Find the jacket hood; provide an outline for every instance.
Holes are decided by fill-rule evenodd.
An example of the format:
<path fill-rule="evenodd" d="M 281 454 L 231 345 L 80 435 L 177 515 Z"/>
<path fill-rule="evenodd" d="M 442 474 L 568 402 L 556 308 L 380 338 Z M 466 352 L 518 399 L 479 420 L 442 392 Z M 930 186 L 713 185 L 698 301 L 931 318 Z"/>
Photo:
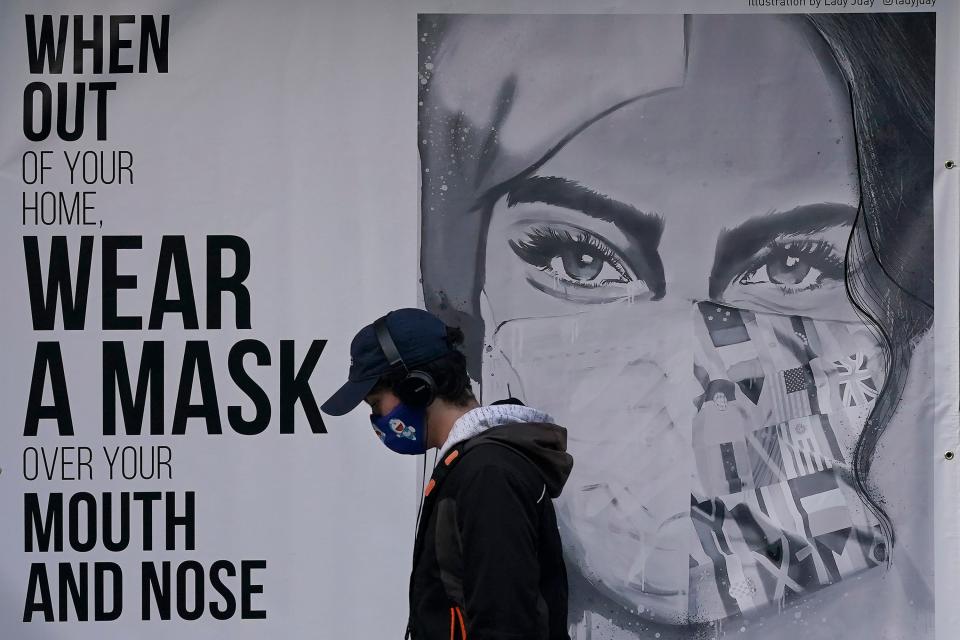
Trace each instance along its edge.
<path fill-rule="evenodd" d="M 515 422 L 489 429 L 469 440 L 464 450 L 467 450 L 482 443 L 493 442 L 506 446 L 520 453 L 537 467 L 545 483 L 547 492 L 551 498 L 558 498 L 573 466 L 573 457 L 566 451 L 567 431 L 564 427 L 548 422 Z"/>
<path fill-rule="evenodd" d="M 572 469 L 573 457 L 566 452 L 567 436 L 566 429 L 554 423 L 553 418 L 547 413 L 525 405 L 513 397 L 475 408 L 460 417 L 455 423 L 446 441 L 439 450 L 438 458 L 442 459 L 447 450 L 459 442 L 469 441 L 465 450 L 481 443 L 492 441 L 517 451 L 537 467 L 547 487 L 547 491 L 552 498 L 558 497 Z"/>

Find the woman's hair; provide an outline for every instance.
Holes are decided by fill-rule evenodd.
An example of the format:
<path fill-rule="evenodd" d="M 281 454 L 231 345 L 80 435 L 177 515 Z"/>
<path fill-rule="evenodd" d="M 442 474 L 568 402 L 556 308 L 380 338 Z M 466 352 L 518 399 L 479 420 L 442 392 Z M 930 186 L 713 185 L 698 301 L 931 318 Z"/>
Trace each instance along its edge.
<path fill-rule="evenodd" d="M 895 537 L 892 525 L 881 505 L 881 497 L 869 486 L 868 477 L 879 440 L 896 409 L 904 387 L 914 345 L 931 326 L 933 318 L 933 226 L 932 203 L 933 163 L 935 15 L 931 13 L 909 14 L 813 14 L 806 17 L 830 47 L 833 57 L 848 85 L 854 121 L 860 186 L 860 206 L 847 248 L 846 283 L 848 296 L 878 337 L 885 351 L 885 383 L 855 445 L 852 464 L 854 485 L 880 523 L 892 546 Z"/>
<path fill-rule="evenodd" d="M 459 328 L 447 326 L 446 342 L 452 350 L 443 356 L 426 363 L 410 366 L 411 369 L 426 372 L 432 377 L 437 386 L 436 397 L 459 407 L 467 406 L 475 398 L 472 392 L 470 379 L 467 372 L 466 359 L 459 347 L 464 342 L 464 334 Z M 392 390 L 407 374 L 407 369 L 400 368 L 382 375 L 371 391 Z"/>

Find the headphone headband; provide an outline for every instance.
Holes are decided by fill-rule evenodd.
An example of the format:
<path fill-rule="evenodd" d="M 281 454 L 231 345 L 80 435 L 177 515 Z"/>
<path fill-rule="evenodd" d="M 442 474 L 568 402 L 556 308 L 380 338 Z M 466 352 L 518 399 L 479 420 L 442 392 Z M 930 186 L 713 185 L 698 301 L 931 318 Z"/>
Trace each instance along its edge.
<path fill-rule="evenodd" d="M 399 363 L 405 370 L 409 371 L 398 350 L 393 340 L 386 323 L 386 315 L 375 320 L 374 327 L 375 331 L 382 350 L 388 361 L 390 366 L 393 367 Z"/>

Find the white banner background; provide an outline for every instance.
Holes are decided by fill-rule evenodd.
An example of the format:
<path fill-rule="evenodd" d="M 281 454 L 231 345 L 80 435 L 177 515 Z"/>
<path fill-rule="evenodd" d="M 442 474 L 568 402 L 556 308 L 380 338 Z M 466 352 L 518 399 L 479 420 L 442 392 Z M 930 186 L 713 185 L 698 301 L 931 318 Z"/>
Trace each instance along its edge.
<path fill-rule="evenodd" d="M 310 384 L 319 403 L 341 383 L 347 369 L 349 340 L 357 329 L 392 307 L 417 306 L 418 218 L 416 13 L 421 12 L 758 13 L 745 2 L 280 2 L 154 2 L 141 4 L 88 2 L 4 3 L 0 10 L 0 132 L 0 201 L 5 207 L 2 262 L 3 387 L 0 397 L 5 426 L 0 432 L 0 567 L 0 636 L 7 638 L 218 638 L 401 638 L 407 610 L 407 582 L 418 493 L 410 485 L 418 473 L 415 461 L 394 455 L 373 440 L 362 408 L 342 419 L 326 418 L 327 434 L 312 434 L 299 407 L 294 435 L 278 433 L 279 340 L 296 340 L 298 363 L 314 338 L 328 341 Z M 946 170 L 943 162 L 958 158 L 958 41 L 960 18 L 955 1 L 939 0 L 934 8 L 938 15 L 935 177 L 936 255 L 936 386 L 933 511 L 937 640 L 953 638 L 960 627 L 960 522 L 957 505 L 960 465 L 943 454 L 958 447 L 958 169 Z M 261 340 L 271 348 L 272 365 L 250 370 L 270 395 L 275 422 L 260 436 L 239 436 L 225 422 L 223 435 L 208 435 L 201 420 L 191 420 L 185 436 L 101 436 L 101 349 L 103 340 L 123 340 L 134 355 L 144 339 L 166 342 L 165 427 L 168 433 L 185 340 L 209 340 L 220 406 L 249 403 L 228 378 L 225 355 L 233 343 L 246 337 Z M 162 235 L 186 235 L 201 329 L 187 332 L 176 316 L 168 316 L 161 331 L 100 331 L 100 243 L 95 244 L 86 330 L 34 331 L 31 325 L 22 236 L 39 235 L 45 274 L 49 236 L 68 235 L 74 260 L 78 237 L 83 235 L 143 235 L 143 249 L 121 252 L 121 272 L 138 274 L 138 289 L 120 292 L 120 312 L 147 317 Z M 137 548 L 138 507 L 133 506 L 133 543 L 127 551 L 25 553 L 23 494 L 139 491 L 196 491 L 196 551 L 143 551 Z M 30 75 L 24 14 L 111 14 L 170 15 L 169 72 L 120 75 Z M 264 586 L 252 601 L 267 619 L 174 621 L 140 620 L 139 564 L 145 560 L 267 560 L 267 569 L 254 574 Z M 22 622 L 30 564 L 95 562 L 116 561 L 124 570 L 124 611 L 114 622 L 61 622 Z M 108 140 L 97 142 L 91 131 L 76 142 L 26 140 L 22 132 L 23 88 L 37 79 L 49 83 L 115 80 L 118 88 L 109 95 Z M 224 304 L 224 330 L 204 330 L 205 236 L 216 234 L 243 236 L 251 249 L 252 330 L 232 330 L 233 302 Z M 53 169 L 42 191 L 95 190 L 95 216 L 104 227 L 21 225 L 22 192 L 40 188 L 22 183 L 21 160 L 27 150 L 50 150 Z M 62 347 L 76 437 L 57 437 L 53 421 L 42 421 L 37 438 L 22 435 L 36 342 L 58 340 Z M 70 186 L 62 152 L 123 150 L 133 153 L 133 185 Z M 168 445 L 172 451 L 173 480 L 108 480 L 102 448 Z M 57 446 L 92 447 L 93 480 L 25 480 L 22 467 L 23 449 L 42 446 L 50 455 Z M 51 577 L 52 598 L 57 601 L 57 581 Z"/>

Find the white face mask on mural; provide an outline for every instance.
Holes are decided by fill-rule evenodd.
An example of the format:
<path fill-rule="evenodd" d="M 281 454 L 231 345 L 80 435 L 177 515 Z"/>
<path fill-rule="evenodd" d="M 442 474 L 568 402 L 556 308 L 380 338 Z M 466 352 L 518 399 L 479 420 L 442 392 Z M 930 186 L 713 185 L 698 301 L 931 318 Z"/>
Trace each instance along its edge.
<path fill-rule="evenodd" d="M 481 297 L 487 330 L 483 371 L 484 401 L 512 395 L 553 415 L 569 432 L 569 449 L 575 460 L 572 476 L 556 505 L 567 557 L 593 585 L 629 610 L 668 623 L 716 620 L 815 590 L 884 561 L 886 551 L 877 528 L 849 482 L 850 453 L 883 380 L 882 352 L 864 324 L 748 312 L 707 302 L 611 303 L 570 315 L 506 320 L 497 326 L 485 294 Z"/>

